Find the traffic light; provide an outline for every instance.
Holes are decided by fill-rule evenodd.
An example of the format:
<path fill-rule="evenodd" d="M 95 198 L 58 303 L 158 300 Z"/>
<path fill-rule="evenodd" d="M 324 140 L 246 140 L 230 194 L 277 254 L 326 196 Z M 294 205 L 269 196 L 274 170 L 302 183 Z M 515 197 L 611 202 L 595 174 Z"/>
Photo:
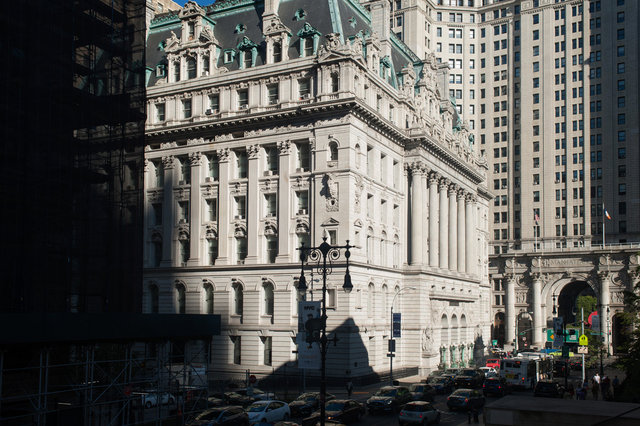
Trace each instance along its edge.
<path fill-rule="evenodd" d="M 553 319 L 553 323 L 554 333 L 557 335 L 562 335 L 563 333 L 563 317 L 554 317 Z"/>

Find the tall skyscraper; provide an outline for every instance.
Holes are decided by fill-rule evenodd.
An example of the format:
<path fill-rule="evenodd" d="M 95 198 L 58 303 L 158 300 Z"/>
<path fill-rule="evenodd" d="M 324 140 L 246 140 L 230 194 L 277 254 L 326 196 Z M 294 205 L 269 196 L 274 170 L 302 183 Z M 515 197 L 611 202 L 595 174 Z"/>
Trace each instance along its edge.
<path fill-rule="evenodd" d="M 461 115 L 466 120 L 489 164 L 489 188 L 495 196 L 491 205 L 491 275 L 494 282 L 494 314 L 508 313 L 500 326 L 513 332 L 519 309 L 529 319 L 534 318 L 534 342 L 540 344 L 556 291 L 559 295 L 564 286 L 545 265 L 564 263 L 570 275 L 580 263 L 579 258 L 589 257 L 592 271 L 610 272 L 612 263 L 633 265 L 629 243 L 640 239 L 640 217 L 632 213 L 640 207 L 640 177 L 637 165 L 640 158 L 638 135 L 638 41 L 638 2 L 633 0 L 591 1 L 531 0 L 527 1 L 428 0 L 416 3 L 394 0 L 390 26 L 419 55 L 433 51 L 442 63 L 448 63 L 450 68 L 449 93 Z M 592 278 L 573 277 L 590 286 L 605 311 L 609 303 L 603 293 L 616 293 Z M 612 280 L 623 288 L 632 284 L 631 273 L 618 271 Z M 522 280 L 522 289 L 512 292 L 506 283 L 515 276 Z M 601 254 L 620 260 L 598 261 Z M 505 270 L 505 260 L 513 260 L 512 270 Z M 622 300 L 617 300 L 614 311 L 622 308 Z M 546 278 L 543 283 L 534 284 L 541 276 Z"/>

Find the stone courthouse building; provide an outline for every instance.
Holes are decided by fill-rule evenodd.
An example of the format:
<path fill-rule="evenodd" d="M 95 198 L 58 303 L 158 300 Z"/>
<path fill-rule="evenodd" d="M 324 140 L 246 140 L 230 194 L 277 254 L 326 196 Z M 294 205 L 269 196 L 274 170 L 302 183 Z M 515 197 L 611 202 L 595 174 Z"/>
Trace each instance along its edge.
<path fill-rule="evenodd" d="M 190 1 L 179 11 L 156 15 L 149 30 L 147 49 L 147 120 L 145 160 L 145 312 L 220 314 L 222 319 L 222 335 L 214 336 L 209 359 L 212 372 L 269 372 L 283 367 L 296 370 L 297 302 L 302 299 L 295 286 L 300 273 L 299 244 L 319 245 L 324 234 L 333 245 L 355 244 L 350 261 L 353 292 L 343 292 L 344 262 L 337 262 L 328 278 L 328 333 L 340 340 L 328 350 L 328 376 L 365 378 L 388 373 L 387 342 L 390 336 L 390 310 L 402 313 L 402 337 L 397 340 L 395 371 L 427 371 L 438 365 L 466 365 L 487 342 L 490 331 L 488 265 L 488 205 L 493 196 L 486 189 L 487 162 L 479 155 L 466 124 L 462 122 L 448 93 L 449 70 L 431 55 L 421 60 L 389 30 L 390 11 L 388 1 L 370 2 L 364 7 L 354 0 L 283 1 L 224 0 L 203 8 Z M 321 281 L 305 270 L 311 291 L 305 298 L 321 300 Z"/>

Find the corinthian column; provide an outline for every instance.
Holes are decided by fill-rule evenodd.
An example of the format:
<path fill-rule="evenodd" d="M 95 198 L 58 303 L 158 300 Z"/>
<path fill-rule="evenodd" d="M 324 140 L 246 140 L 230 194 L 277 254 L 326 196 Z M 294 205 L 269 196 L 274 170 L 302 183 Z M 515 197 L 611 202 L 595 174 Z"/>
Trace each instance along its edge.
<path fill-rule="evenodd" d="M 438 193 L 438 175 L 434 172 L 432 172 L 429 177 L 429 257 L 429 263 L 431 267 L 439 267 L 439 244 L 438 214 L 439 210 Z"/>
<path fill-rule="evenodd" d="M 278 171 L 279 175 L 278 206 L 278 254 L 276 258 L 276 263 L 285 263 L 290 262 L 291 257 L 290 248 L 290 232 L 289 228 L 290 222 L 291 203 L 290 196 L 290 185 L 291 145 L 290 141 L 282 141 L 278 143 L 279 157 Z"/>
<path fill-rule="evenodd" d="M 187 263 L 190 266 L 196 266 L 200 264 L 200 251 L 201 246 L 200 242 L 201 226 L 201 202 L 202 198 L 200 192 L 201 156 L 201 152 L 194 152 L 189 154 L 189 163 L 191 168 L 190 185 L 190 208 L 189 210 L 190 218 L 189 222 L 190 226 L 190 257 Z"/>
<path fill-rule="evenodd" d="M 260 262 L 258 251 L 259 242 L 258 239 L 259 215 L 259 187 L 258 176 L 260 172 L 259 167 L 259 154 L 260 148 L 256 145 L 247 146 L 248 164 L 248 176 L 246 206 L 247 212 L 246 216 L 247 230 L 247 257 L 244 263 L 251 264 L 255 264 Z"/>
<path fill-rule="evenodd" d="M 439 190 L 440 200 L 439 205 L 440 209 L 439 214 L 439 265 L 441 269 L 449 269 L 449 261 L 448 257 L 449 253 L 448 241 L 448 227 L 449 217 L 447 195 L 449 183 L 448 179 L 442 179 L 439 183 Z"/>
<path fill-rule="evenodd" d="M 422 248 L 423 246 L 422 261 L 423 265 L 429 265 L 429 225 L 429 198 L 428 175 L 428 170 L 423 167 L 422 170 L 422 175 L 420 180 L 421 186 L 421 191 L 423 202 L 421 206 L 422 216 L 420 224 L 422 231 Z"/>
<path fill-rule="evenodd" d="M 229 191 L 230 162 L 229 164 L 230 151 L 227 147 L 217 151 L 219 167 L 218 206 L 219 213 L 218 226 L 218 257 L 216 260 L 216 265 L 227 265 L 229 262 L 230 230 L 231 217 L 231 199 Z"/>
<path fill-rule="evenodd" d="M 448 188 L 449 206 L 449 270 L 456 271 L 458 266 L 457 261 L 457 208 L 456 193 L 457 187 L 453 184 Z"/>
<path fill-rule="evenodd" d="M 503 280 L 505 293 L 505 343 L 511 344 L 516 339 L 515 332 L 515 289 L 516 283 L 515 276 L 513 275 L 507 279 Z"/>
<path fill-rule="evenodd" d="M 457 234 L 458 238 L 457 245 L 457 253 L 458 271 L 462 273 L 466 272 L 466 259 L 465 252 L 466 254 L 465 223 L 465 192 L 461 189 L 457 195 Z"/>
<path fill-rule="evenodd" d="M 542 281 L 540 275 L 536 274 L 533 281 L 532 288 L 533 335 L 533 346 L 540 348 L 544 347 L 544 342 L 542 330 L 545 322 L 543 317 L 541 292 L 542 286 Z"/>
<path fill-rule="evenodd" d="M 173 233 L 175 224 L 173 204 L 174 202 L 173 180 L 174 164 L 175 160 L 174 156 L 167 156 L 162 158 L 164 176 L 163 209 L 162 215 L 163 217 L 163 225 L 162 258 L 160 266 L 165 267 L 172 266 L 173 260 Z"/>
<path fill-rule="evenodd" d="M 414 163 L 410 165 L 411 179 L 411 265 L 417 265 L 422 263 L 423 255 L 423 225 L 421 220 L 422 218 L 423 205 L 422 194 L 422 172 L 419 163 Z"/>

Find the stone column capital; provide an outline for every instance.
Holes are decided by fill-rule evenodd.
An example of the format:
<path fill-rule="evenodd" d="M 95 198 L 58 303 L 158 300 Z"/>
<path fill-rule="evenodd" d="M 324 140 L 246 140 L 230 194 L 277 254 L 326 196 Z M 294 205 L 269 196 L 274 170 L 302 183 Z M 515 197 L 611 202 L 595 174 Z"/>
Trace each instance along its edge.
<path fill-rule="evenodd" d="M 439 185 L 439 190 L 442 191 L 446 191 L 450 183 L 450 181 L 446 178 L 441 178 L 438 183 Z"/>
<path fill-rule="evenodd" d="M 259 154 L 260 148 L 258 145 L 250 145 L 246 147 L 246 151 L 249 159 L 257 159 Z"/>
<path fill-rule="evenodd" d="M 465 190 L 461 188 L 458 188 L 457 195 L 457 199 L 459 202 L 465 200 L 467 194 Z"/>
<path fill-rule="evenodd" d="M 201 164 L 202 160 L 202 154 L 199 152 L 191 152 L 188 157 L 190 166 L 195 167 L 193 166 L 198 166 Z"/>
<path fill-rule="evenodd" d="M 429 186 L 433 185 L 437 185 L 440 176 L 437 172 L 431 171 L 428 175 L 428 182 Z"/>
<path fill-rule="evenodd" d="M 171 155 L 167 156 L 162 157 L 162 161 L 163 167 L 165 170 L 174 168 L 175 157 Z"/>
<path fill-rule="evenodd" d="M 216 153 L 218 157 L 218 162 L 221 163 L 228 162 L 230 158 L 230 153 L 231 153 L 229 148 L 224 148 L 216 150 Z"/>
<path fill-rule="evenodd" d="M 455 197 L 458 191 L 458 185 L 451 183 L 448 187 L 448 191 L 449 197 Z"/>
<path fill-rule="evenodd" d="M 290 154 L 291 148 L 291 142 L 288 140 L 284 140 L 286 141 L 281 141 L 277 143 L 277 147 L 280 155 L 286 155 Z"/>

